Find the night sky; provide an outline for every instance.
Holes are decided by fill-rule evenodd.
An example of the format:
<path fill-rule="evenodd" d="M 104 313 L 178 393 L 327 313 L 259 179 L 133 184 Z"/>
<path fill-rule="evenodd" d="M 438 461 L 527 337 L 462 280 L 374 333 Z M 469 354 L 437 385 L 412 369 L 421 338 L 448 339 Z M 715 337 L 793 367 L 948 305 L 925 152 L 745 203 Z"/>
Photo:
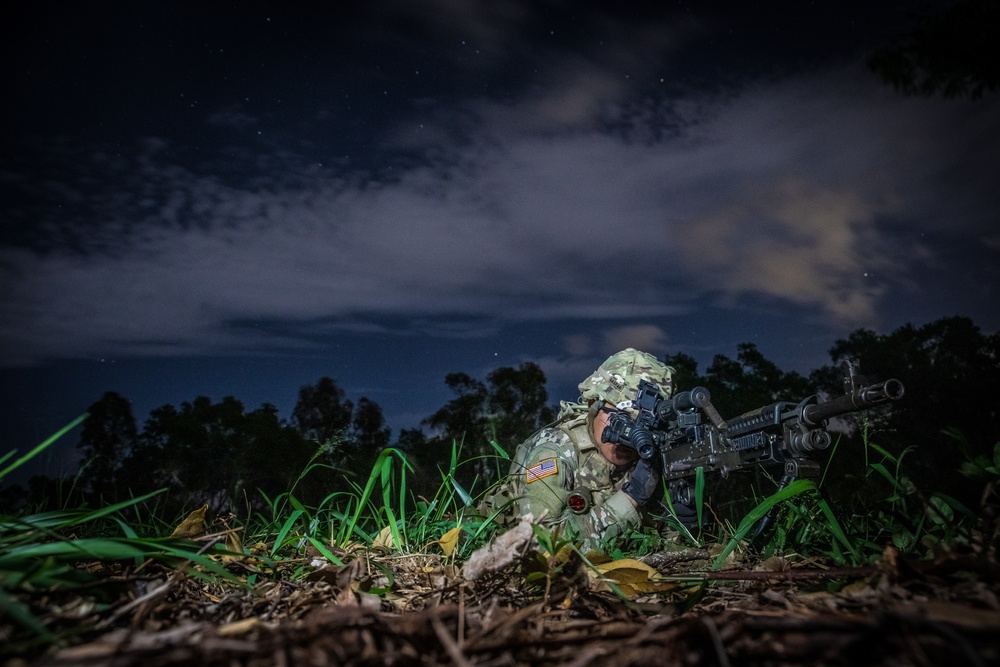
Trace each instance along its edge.
<path fill-rule="evenodd" d="M 443 376 L 457 370 L 482 378 L 493 368 L 534 360 L 546 372 L 551 401 L 576 398 L 575 385 L 613 351 L 632 345 L 658 355 L 687 352 L 705 368 L 716 353 L 735 357 L 737 343 L 752 342 L 783 369 L 806 372 L 828 363 L 832 343 L 862 326 L 881 333 L 954 315 L 968 316 L 988 334 L 1000 329 L 997 290 L 1000 273 L 1000 98 L 995 94 L 976 101 L 902 97 L 866 69 L 866 56 L 908 27 L 923 1 L 757 3 L 386 0 L 354 3 L 169 2 L 6 3 L 0 23 L 5 102 L 0 109 L 0 393 L 0 451 L 29 449 L 112 389 L 130 398 L 141 426 L 151 408 L 204 396 L 236 396 L 250 409 L 272 402 L 287 419 L 301 386 L 332 376 L 354 401 L 364 395 L 382 405 L 393 433 L 416 425 L 452 397 Z M 54 453 L 34 470 L 58 476 L 68 464 Z"/>

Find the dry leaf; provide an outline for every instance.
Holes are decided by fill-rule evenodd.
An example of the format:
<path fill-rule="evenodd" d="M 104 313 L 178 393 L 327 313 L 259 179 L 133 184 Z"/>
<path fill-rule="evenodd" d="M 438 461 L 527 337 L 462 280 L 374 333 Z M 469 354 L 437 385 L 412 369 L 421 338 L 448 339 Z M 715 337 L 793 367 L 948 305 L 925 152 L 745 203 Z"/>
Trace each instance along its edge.
<path fill-rule="evenodd" d="M 603 574 L 616 572 L 620 571 L 624 573 L 633 572 L 641 572 L 644 578 L 658 574 L 656 570 L 648 565 L 635 559 L 627 558 L 596 565 L 596 569 Z"/>
<path fill-rule="evenodd" d="M 785 558 L 777 556 L 772 556 L 754 567 L 754 571 L 783 572 L 787 571 L 791 569 L 789 562 Z"/>
<path fill-rule="evenodd" d="M 627 558 L 600 564 L 595 567 L 599 576 L 591 572 L 591 576 L 595 581 L 597 589 L 606 587 L 610 581 L 625 595 L 631 598 L 644 593 L 651 593 L 666 592 L 672 590 L 678 586 L 676 582 L 664 579 L 655 569 L 646 564 L 634 559 Z"/>
<path fill-rule="evenodd" d="M 386 526 L 374 537 L 372 544 L 372 548 L 383 548 L 391 550 L 396 547 L 390 526 Z"/>
<path fill-rule="evenodd" d="M 226 550 L 241 555 L 223 555 L 222 558 L 223 562 L 229 562 L 235 559 L 243 559 L 243 544 L 236 531 L 230 529 L 226 531 Z"/>
<path fill-rule="evenodd" d="M 200 508 L 190 513 L 174 530 L 170 536 L 172 538 L 187 538 L 192 539 L 203 535 L 205 531 L 205 518 L 208 507 L 206 503 Z"/>
<path fill-rule="evenodd" d="M 440 545 L 443 551 L 446 556 L 451 556 L 456 549 L 460 533 L 461 533 L 461 524 L 446 532 L 436 543 Z"/>

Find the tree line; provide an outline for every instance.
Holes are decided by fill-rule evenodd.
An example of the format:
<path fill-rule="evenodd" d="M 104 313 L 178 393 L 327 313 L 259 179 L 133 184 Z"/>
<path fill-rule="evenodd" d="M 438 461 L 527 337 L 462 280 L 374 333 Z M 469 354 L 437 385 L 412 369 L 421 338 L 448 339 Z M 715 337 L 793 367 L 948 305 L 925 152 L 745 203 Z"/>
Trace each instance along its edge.
<path fill-rule="evenodd" d="M 407 483 L 416 495 L 433 496 L 457 447 L 463 464 L 455 473 L 455 481 L 475 494 L 507 472 L 497 446 L 511 455 L 518 444 L 555 417 L 556 405 L 550 405 L 543 370 L 527 361 L 516 367 L 498 367 L 481 380 L 460 372 L 447 374 L 444 381 L 455 397 L 424 420 L 419 428 L 401 430 L 394 439 L 379 405 L 364 396 L 354 403 L 332 377 L 301 388 L 290 419 L 282 419 L 270 403 L 250 411 L 231 395 L 216 403 L 206 397 L 153 409 L 140 430 L 127 398 L 110 390 L 91 406 L 77 445 L 84 461 L 74 479 L 31 478 L 26 489 L 16 485 L 2 491 L 3 506 L 62 502 L 109 503 L 166 487 L 163 511 L 174 512 L 206 503 L 215 511 L 260 511 L 273 497 L 291 490 L 304 503 L 318 503 L 330 494 L 364 484 L 378 455 L 389 446 L 400 450 L 412 467 Z M 832 397 L 842 393 L 843 360 L 861 359 L 863 374 L 873 379 L 897 378 L 904 383 L 907 395 L 862 431 L 845 421 L 846 430 L 829 462 L 830 487 L 856 488 L 866 460 L 864 436 L 905 461 L 908 479 L 920 488 L 947 490 L 966 502 L 976 502 L 957 471 L 965 458 L 991 455 L 1000 435 L 1000 334 L 986 335 L 967 318 L 954 316 L 919 327 L 908 324 L 885 336 L 861 328 L 830 348 L 831 363 L 806 375 L 782 370 L 751 343 L 739 344 L 735 359 L 718 354 L 702 374 L 695 359 L 681 352 L 663 357 L 677 372 L 678 388 L 707 387 L 718 410 L 727 418 L 778 400 L 797 400 L 816 393 Z"/>

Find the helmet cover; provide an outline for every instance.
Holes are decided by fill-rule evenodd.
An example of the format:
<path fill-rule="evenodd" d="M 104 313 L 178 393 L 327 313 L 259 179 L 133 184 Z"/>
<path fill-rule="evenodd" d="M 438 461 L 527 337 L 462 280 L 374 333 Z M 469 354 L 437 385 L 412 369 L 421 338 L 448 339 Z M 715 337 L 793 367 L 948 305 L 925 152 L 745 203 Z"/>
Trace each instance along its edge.
<path fill-rule="evenodd" d="M 582 402 L 605 401 L 614 405 L 621 410 L 632 410 L 632 400 L 636 397 L 639 382 L 643 380 L 656 385 L 662 398 L 667 399 L 673 395 L 673 375 L 676 370 L 665 364 L 652 355 L 632 348 L 628 348 L 610 356 L 595 372 L 579 384 Z"/>

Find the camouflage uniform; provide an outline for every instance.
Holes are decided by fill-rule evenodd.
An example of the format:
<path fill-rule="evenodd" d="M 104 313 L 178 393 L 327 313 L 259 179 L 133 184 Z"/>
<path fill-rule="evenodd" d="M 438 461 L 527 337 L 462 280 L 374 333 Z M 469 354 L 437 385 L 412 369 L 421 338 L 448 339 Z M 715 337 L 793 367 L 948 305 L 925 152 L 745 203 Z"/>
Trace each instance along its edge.
<path fill-rule="evenodd" d="M 617 467 L 602 455 L 591 433 L 596 408 L 608 402 L 620 409 L 631 410 L 631 402 L 640 378 L 656 383 L 665 397 L 672 395 L 672 370 L 650 355 L 629 348 L 612 356 L 592 375 L 579 385 L 581 400 L 576 403 L 562 402 L 559 419 L 537 432 L 517 448 L 505 487 L 493 503 L 506 498 L 510 518 L 530 514 L 548 527 L 562 525 L 565 536 L 581 541 L 586 548 L 593 548 L 640 524 L 641 514 L 622 489 L 635 463 Z"/>

